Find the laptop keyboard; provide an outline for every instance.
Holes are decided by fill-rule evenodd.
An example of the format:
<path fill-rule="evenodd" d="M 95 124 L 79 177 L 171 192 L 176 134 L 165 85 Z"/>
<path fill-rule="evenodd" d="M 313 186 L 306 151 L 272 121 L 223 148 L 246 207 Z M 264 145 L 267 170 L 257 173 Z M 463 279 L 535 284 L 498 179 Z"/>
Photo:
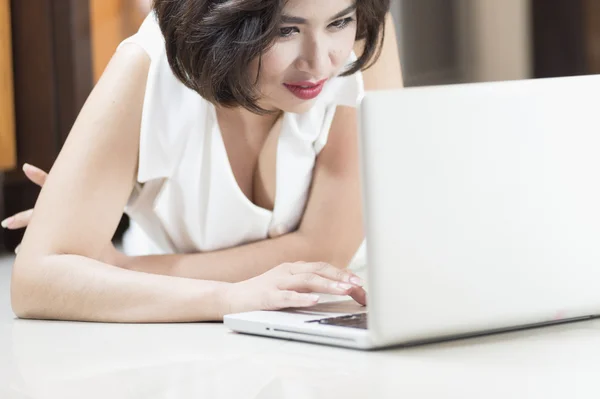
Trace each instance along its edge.
<path fill-rule="evenodd" d="M 316 320 L 308 321 L 308 323 L 316 323 L 324 325 L 328 325 L 345 327 L 361 329 L 367 329 L 367 313 L 358 313 L 360 314 L 355 314 L 336 317 L 320 319 Z"/>

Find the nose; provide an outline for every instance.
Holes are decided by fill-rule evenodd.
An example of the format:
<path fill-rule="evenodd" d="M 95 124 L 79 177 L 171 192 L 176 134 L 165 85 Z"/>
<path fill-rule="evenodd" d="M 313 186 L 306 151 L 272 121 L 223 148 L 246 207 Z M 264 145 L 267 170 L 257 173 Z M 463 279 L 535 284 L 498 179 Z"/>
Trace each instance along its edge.
<path fill-rule="evenodd" d="M 307 39 L 303 46 L 302 54 L 300 56 L 297 61 L 297 69 L 306 73 L 317 79 L 324 78 L 331 66 L 331 53 L 326 40 L 316 38 Z"/>

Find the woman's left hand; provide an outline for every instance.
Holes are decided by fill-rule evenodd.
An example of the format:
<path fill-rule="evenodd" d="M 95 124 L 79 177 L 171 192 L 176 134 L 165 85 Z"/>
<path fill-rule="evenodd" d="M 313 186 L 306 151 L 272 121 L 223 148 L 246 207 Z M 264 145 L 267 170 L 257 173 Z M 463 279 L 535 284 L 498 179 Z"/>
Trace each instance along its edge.
<path fill-rule="evenodd" d="M 33 212 L 33 208 L 16 214 L 2 221 L 2 227 L 11 230 L 16 230 L 25 228 L 29 225 Z M 47 178 L 47 173 L 40 169 L 31 165 L 25 164 L 23 170 L 28 179 L 40 187 L 43 186 Z"/>

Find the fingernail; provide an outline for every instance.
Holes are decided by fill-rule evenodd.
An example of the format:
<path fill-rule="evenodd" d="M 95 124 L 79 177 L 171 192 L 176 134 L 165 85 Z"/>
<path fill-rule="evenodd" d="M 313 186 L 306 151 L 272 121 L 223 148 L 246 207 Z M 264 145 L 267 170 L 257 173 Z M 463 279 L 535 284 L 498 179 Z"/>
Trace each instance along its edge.
<path fill-rule="evenodd" d="M 338 283 L 337 286 L 340 289 L 345 291 L 348 290 L 352 289 L 353 287 L 352 285 L 344 283 Z"/>
<path fill-rule="evenodd" d="M 29 170 L 31 166 L 29 164 L 25 163 L 23 166 L 23 168 L 22 168 L 24 172 L 27 172 Z"/>
<path fill-rule="evenodd" d="M 361 287 L 364 286 L 364 281 L 360 278 L 356 276 L 355 276 L 350 279 L 350 281 L 351 283 Z"/>
<path fill-rule="evenodd" d="M 14 222 L 14 217 L 10 217 L 4 220 L 0 223 L 1 227 L 6 229 L 7 228 Z"/>
<path fill-rule="evenodd" d="M 22 246 L 18 245 L 15 249 L 15 254 L 18 254 L 20 250 L 20 247 Z"/>
<path fill-rule="evenodd" d="M 309 299 L 314 302 L 318 302 L 320 300 L 320 296 L 315 294 L 309 294 L 311 295 L 307 295 L 308 299 Z"/>

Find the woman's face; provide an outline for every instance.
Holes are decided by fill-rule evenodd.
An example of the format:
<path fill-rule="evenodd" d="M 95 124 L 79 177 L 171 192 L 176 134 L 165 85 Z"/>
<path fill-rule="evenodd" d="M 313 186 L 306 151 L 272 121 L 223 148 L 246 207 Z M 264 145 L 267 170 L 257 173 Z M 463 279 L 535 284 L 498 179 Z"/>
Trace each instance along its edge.
<path fill-rule="evenodd" d="M 284 16 L 279 27 L 279 36 L 274 45 L 262 56 L 258 86 L 262 96 L 258 104 L 264 108 L 281 110 L 287 112 L 302 113 L 311 108 L 322 89 L 325 82 L 340 73 L 347 61 L 355 43 L 357 25 L 356 20 L 356 0 L 289 0 L 283 12 Z M 258 60 L 252 65 L 252 73 L 257 72 Z"/>

